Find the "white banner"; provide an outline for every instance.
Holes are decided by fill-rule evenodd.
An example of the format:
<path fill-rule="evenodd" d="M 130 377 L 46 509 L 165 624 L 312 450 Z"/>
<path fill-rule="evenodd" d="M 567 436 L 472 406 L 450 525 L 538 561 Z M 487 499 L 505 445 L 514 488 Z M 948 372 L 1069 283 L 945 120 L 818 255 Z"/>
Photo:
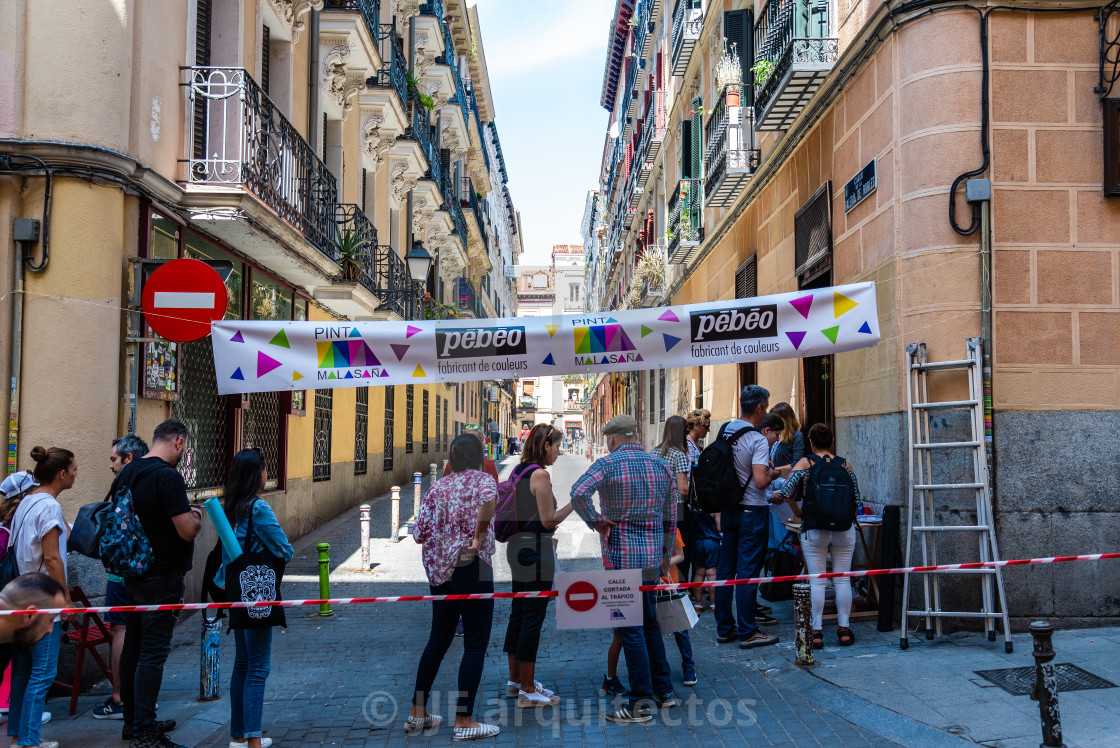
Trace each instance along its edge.
<path fill-rule="evenodd" d="M 574 373 L 684 367 L 825 355 L 872 346 L 880 340 L 874 283 L 863 283 L 777 295 L 625 311 L 518 318 L 430 321 L 291 322 L 227 320 L 212 324 L 215 369 L 219 394 L 434 382 L 495 380 Z"/>

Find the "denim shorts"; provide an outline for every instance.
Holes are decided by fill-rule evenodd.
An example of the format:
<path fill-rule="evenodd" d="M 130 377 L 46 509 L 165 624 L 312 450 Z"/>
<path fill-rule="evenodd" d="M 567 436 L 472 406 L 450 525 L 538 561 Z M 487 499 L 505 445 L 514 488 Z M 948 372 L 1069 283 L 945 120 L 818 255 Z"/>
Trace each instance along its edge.
<path fill-rule="evenodd" d="M 698 538 L 694 540 L 692 550 L 692 562 L 694 566 L 709 569 L 717 568 L 719 563 L 719 557 L 720 543 L 714 540 L 705 538 Z"/>
<path fill-rule="evenodd" d="M 134 601 L 126 586 L 123 582 L 115 582 L 111 580 L 107 582 L 105 596 L 104 606 L 134 605 Z M 120 613 L 108 612 L 104 614 L 104 621 L 111 625 L 125 625 L 127 621 L 127 613 Z"/>

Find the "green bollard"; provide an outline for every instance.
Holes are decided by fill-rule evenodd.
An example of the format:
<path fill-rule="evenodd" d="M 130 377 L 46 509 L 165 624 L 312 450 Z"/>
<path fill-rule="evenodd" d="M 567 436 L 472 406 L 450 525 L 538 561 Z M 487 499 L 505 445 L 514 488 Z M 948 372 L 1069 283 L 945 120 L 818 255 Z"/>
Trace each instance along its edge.
<path fill-rule="evenodd" d="M 330 547 L 328 543 L 318 543 L 317 547 L 319 555 L 319 589 L 320 599 L 330 599 L 329 567 L 330 562 L 329 553 Z M 323 617 L 332 616 L 334 612 L 328 603 L 321 603 L 318 615 Z"/>

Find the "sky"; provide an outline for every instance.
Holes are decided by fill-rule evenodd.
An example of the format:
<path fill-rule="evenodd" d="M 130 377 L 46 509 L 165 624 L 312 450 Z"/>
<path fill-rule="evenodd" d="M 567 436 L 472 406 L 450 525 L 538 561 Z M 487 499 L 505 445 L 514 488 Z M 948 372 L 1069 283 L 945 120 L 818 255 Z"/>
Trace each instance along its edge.
<path fill-rule="evenodd" d="M 610 0 L 477 0 L 479 22 L 494 103 L 494 117 L 507 167 L 508 184 L 515 207 L 521 213 L 524 251 L 520 264 L 550 264 L 553 244 L 580 243 L 580 228 L 587 191 L 596 188 L 609 113 L 599 105 L 609 23 L 616 3 Z"/>

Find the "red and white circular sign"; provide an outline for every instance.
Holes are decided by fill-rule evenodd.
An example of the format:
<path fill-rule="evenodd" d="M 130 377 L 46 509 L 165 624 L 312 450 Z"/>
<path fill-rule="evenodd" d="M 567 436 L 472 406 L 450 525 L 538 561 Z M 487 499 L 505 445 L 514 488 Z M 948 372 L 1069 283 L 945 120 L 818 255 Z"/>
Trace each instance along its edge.
<path fill-rule="evenodd" d="M 598 601 L 599 594 L 597 589 L 591 583 L 584 581 L 577 581 L 570 585 L 565 594 L 565 602 L 572 610 L 582 613 L 590 611 L 595 606 Z"/>
<path fill-rule="evenodd" d="M 227 307 L 226 287 L 219 273 L 209 265 L 199 260 L 184 258 L 165 263 L 156 269 L 146 281 L 142 295 L 142 307 L 147 323 L 155 333 L 170 341 L 187 342 L 202 338 L 209 334 L 211 322 L 222 319 Z"/>

